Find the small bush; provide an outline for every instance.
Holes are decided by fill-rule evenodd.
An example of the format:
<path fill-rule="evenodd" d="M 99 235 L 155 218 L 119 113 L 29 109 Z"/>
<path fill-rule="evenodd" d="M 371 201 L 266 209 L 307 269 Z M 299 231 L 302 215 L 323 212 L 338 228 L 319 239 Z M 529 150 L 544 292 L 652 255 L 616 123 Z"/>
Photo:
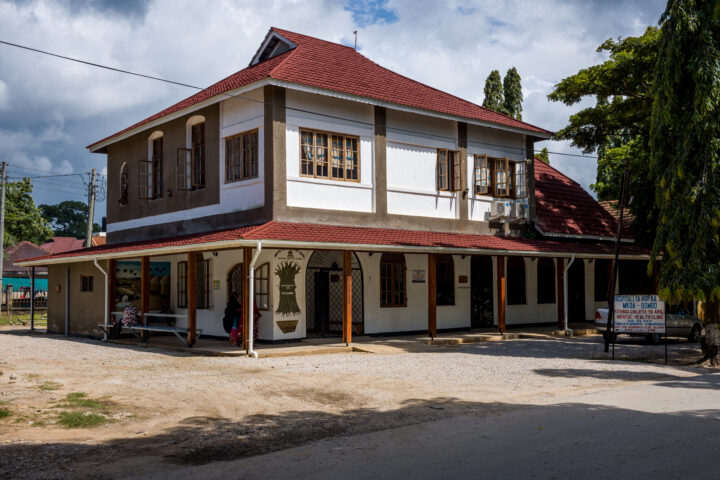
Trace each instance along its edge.
<path fill-rule="evenodd" d="M 86 428 L 98 426 L 110 422 L 111 420 L 103 415 L 94 413 L 72 412 L 68 412 L 64 411 L 59 414 L 58 423 L 66 428 Z"/>

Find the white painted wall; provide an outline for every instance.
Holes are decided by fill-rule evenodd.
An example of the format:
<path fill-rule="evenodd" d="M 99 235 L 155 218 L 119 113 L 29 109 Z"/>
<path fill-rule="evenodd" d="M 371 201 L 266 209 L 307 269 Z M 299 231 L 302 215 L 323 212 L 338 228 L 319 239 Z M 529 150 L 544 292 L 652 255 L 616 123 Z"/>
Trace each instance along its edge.
<path fill-rule="evenodd" d="M 373 127 L 373 109 L 370 105 L 292 90 L 286 90 L 286 123 L 287 127 L 286 138 L 287 206 L 345 211 L 372 212 L 374 208 L 373 180 L 374 176 Z M 305 128 L 360 137 L 359 156 L 360 182 L 349 182 L 300 176 L 300 128 Z M 328 115 L 341 118 L 333 118 L 321 115 Z"/>
<path fill-rule="evenodd" d="M 362 252 L 357 254 L 363 268 L 364 280 L 365 318 L 365 333 L 369 334 L 391 332 L 414 331 L 428 331 L 428 310 L 427 255 L 405 254 L 407 307 L 380 307 L 380 253 L 371 254 Z M 453 256 L 455 264 L 455 305 L 437 307 L 437 329 L 470 328 L 470 284 L 458 284 L 458 277 L 462 275 L 470 276 L 469 257 Z M 411 283 L 412 270 L 425 270 L 427 280 L 423 283 Z"/>
<path fill-rule="evenodd" d="M 439 218 L 457 218 L 459 213 L 458 206 L 459 193 L 438 192 L 436 188 L 437 148 L 457 149 L 457 122 L 392 110 L 387 110 L 387 186 L 388 192 L 387 201 L 388 213 Z"/>

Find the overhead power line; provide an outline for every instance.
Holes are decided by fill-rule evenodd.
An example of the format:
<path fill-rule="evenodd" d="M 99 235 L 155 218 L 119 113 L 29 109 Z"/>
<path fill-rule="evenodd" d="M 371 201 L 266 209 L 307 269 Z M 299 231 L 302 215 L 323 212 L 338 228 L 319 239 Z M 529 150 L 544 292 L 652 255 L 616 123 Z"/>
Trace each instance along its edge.
<path fill-rule="evenodd" d="M 207 90 L 205 88 L 177 81 L 155 76 L 131 71 L 123 68 L 113 67 L 68 56 L 55 53 L 2 40 L 0 40 L 0 44 L 50 56 L 57 58 L 107 70 L 184 87 L 202 91 Z M 242 94 L 230 94 L 226 92 L 217 94 L 231 98 L 235 98 L 266 105 L 277 107 L 279 106 L 289 110 L 350 122 L 367 126 L 374 126 L 374 123 L 296 108 L 256 99 L 242 96 Z M 411 130 L 393 127 L 388 127 L 388 130 L 393 130 L 399 132 L 410 133 L 450 140 L 455 141 L 455 137 L 446 136 Z M 474 141 L 469 143 L 493 147 L 499 147 L 521 151 L 525 148 L 512 145 L 494 144 Z M 569 156 L 590 159 L 597 159 L 597 156 L 547 151 L 554 155 Z M 535 150 L 534 153 L 540 152 L 540 150 Z"/>

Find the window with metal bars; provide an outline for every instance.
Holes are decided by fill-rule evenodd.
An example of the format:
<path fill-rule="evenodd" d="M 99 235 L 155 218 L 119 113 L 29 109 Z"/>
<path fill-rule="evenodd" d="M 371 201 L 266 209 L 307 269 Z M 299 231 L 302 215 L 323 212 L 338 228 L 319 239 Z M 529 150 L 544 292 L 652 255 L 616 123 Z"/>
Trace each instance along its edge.
<path fill-rule="evenodd" d="M 300 166 L 300 172 L 302 176 L 306 176 L 336 180 L 359 182 L 359 138 L 355 136 L 350 136 L 333 133 L 301 129 L 300 134 L 301 151 Z"/>
<path fill-rule="evenodd" d="M 441 254 L 437 255 L 436 266 L 436 305 L 440 306 L 445 305 L 455 305 L 454 263 L 452 255 Z"/>
<path fill-rule="evenodd" d="M 480 195 L 490 193 L 491 187 L 491 168 L 486 154 L 474 156 L 474 193 Z"/>
<path fill-rule="evenodd" d="M 436 186 L 438 191 L 458 191 L 462 189 L 461 171 L 460 152 L 444 149 L 437 149 L 436 181 Z"/>
<path fill-rule="evenodd" d="M 225 153 L 225 159 L 226 183 L 249 179 L 258 177 L 258 129 L 251 131 L 242 133 L 226 138 L 225 143 L 226 148 Z"/>
<path fill-rule="evenodd" d="M 381 307 L 403 307 L 407 305 L 406 292 L 406 268 L 405 259 L 403 254 L 396 254 L 386 253 L 381 256 L 380 265 L 380 271 L 381 275 L 380 280 L 380 301 Z"/>
<path fill-rule="evenodd" d="M 211 265 L 209 259 L 198 259 L 196 265 L 196 309 L 208 309 L 211 305 L 210 299 L 212 279 L 211 278 Z M 177 302 L 178 308 L 187 308 L 187 261 L 178 262 L 177 289 Z"/>
<path fill-rule="evenodd" d="M 526 303 L 526 281 L 525 262 L 522 257 L 509 257 L 507 261 L 507 305 L 517 305 Z"/>
<path fill-rule="evenodd" d="M 129 200 L 129 194 L 128 196 L 129 188 L 129 167 L 127 163 L 123 163 L 120 170 L 120 191 L 119 202 L 123 205 L 127 205 Z"/>
<path fill-rule="evenodd" d="M 552 258 L 541 258 L 537 260 L 537 304 L 552 304 L 556 302 L 555 287 L 556 282 L 555 271 L 555 264 Z"/>
<path fill-rule="evenodd" d="M 259 310 L 269 310 L 269 263 L 261 265 L 255 269 L 255 288 L 254 286 L 255 303 Z"/>
<path fill-rule="evenodd" d="M 178 148 L 177 157 L 177 190 L 194 190 L 204 188 L 206 180 L 205 175 L 205 122 L 201 122 L 190 126 L 191 148 Z"/>
<path fill-rule="evenodd" d="M 84 292 L 93 292 L 94 286 L 94 280 L 93 276 L 89 275 L 81 275 L 81 291 Z"/>
<path fill-rule="evenodd" d="M 152 153 L 149 159 L 140 161 L 139 180 L 139 198 L 144 199 L 153 199 L 162 197 L 162 170 L 163 148 L 163 137 L 152 139 Z"/>

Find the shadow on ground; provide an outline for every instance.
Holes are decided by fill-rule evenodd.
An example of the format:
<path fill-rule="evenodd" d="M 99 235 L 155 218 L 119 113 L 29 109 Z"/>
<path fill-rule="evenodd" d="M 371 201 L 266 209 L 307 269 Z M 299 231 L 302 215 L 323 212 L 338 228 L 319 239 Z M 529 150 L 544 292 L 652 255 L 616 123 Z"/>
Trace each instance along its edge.
<path fill-rule="evenodd" d="M 571 403 L 544 406 L 471 402 L 450 398 L 410 399 L 400 408 L 388 411 L 366 408 L 332 412 L 306 411 L 288 411 L 279 415 L 253 415 L 240 419 L 205 417 L 188 417 L 177 427 L 153 436 L 140 435 L 93 445 L 76 443 L 0 444 L 0 478 L 112 478 L 161 473 L 185 466 L 204 465 L 214 462 L 242 459 L 303 445 L 320 440 L 372 432 L 457 417 L 497 419 L 510 412 L 535 410 L 535 417 L 544 419 L 569 418 L 584 422 L 597 422 L 598 428 L 614 425 L 618 430 L 644 425 L 660 432 L 669 432 L 692 429 L 709 419 L 720 420 L 720 409 L 664 413 L 658 414 L 598 405 Z M 719 388 L 720 375 L 706 375 L 690 378 L 660 375 L 663 387 Z M 615 373 L 590 370 L 539 370 L 541 374 L 553 377 L 563 375 L 608 377 Z M 478 441 L 503 441 L 504 431 L 478 430 Z M 569 443 L 589 440 L 579 437 L 567 439 Z M 645 374 L 639 373 L 636 380 L 648 380 Z M 664 436 L 655 434 L 654 441 L 661 441 Z M 530 425 L 528 431 L 537 433 L 536 426 Z M 242 401 L 241 397 L 227 401 Z"/>

